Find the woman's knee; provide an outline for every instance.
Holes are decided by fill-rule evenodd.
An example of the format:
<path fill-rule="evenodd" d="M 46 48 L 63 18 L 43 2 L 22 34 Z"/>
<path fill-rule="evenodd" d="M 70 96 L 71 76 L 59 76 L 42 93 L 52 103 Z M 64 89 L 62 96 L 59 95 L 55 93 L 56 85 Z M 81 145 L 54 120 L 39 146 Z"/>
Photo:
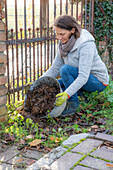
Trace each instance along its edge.
<path fill-rule="evenodd" d="M 78 68 L 76 68 L 70 65 L 65 64 L 61 66 L 60 71 L 60 75 L 68 74 L 72 74 L 74 71 L 74 76 L 77 72 L 78 75 Z"/>
<path fill-rule="evenodd" d="M 68 69 L 68 65 L 66 64 L 65 64 L 61 66 L 60 71 L 60 75 L 67 73 Z"/>

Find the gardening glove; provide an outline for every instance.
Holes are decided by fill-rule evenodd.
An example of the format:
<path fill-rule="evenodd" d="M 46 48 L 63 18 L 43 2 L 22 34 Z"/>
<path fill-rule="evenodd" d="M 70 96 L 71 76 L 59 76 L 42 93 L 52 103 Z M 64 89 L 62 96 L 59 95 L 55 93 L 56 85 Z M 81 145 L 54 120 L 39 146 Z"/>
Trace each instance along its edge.
<path fill-rule="evenodd" d="M 65 92 L 63 92 L 56 95 L 56 101 L 55 105 L 57 106 L 61 106 L 69 97 L 69 95 Z"/>

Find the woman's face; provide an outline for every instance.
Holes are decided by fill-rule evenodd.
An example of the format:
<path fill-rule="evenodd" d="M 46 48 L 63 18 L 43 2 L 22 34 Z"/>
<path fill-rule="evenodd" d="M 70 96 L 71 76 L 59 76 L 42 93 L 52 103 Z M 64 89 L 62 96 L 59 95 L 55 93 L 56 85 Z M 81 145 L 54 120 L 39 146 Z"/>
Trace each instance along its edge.
<path fill-rule="evenodd" d="M 64 43 L 68 42 L 69 38 L 70 38 L 71 34 L 73 34 L 75 29 L 73 28 L 70 32 L 69 30 L 58 28 L 60 27 L 55 27 L 55 31 L 56 33 L 57 39 L 61 41 L 61 43 L 66 44 Z"/>

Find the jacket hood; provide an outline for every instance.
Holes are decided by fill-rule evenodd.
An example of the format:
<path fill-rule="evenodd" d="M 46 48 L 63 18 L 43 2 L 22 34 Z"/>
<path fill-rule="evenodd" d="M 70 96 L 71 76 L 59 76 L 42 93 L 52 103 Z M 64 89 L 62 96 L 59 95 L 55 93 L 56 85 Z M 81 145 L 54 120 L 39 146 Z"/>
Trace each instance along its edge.
<path fill-rule="evenodd" d="M 71 52 L 75 50 L 82 44 L 88 41 L 95 41 L 94 37 L 85 29 L 82 29 L 80 35 L 80 36 L 76 41 L 71 51 Z"/>

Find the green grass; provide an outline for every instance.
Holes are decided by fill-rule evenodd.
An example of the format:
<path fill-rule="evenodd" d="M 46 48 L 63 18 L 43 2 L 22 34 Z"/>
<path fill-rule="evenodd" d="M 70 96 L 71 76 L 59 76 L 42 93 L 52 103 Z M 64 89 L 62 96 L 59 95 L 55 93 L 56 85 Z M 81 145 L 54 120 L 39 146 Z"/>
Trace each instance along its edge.
<path fill-rule="evenodd" d="M 31 118 L 26 118 L 27 114 L 24 112 L 23 107 L 23 102 L 25 101 L 16 102 L 15 104 L 7 105 L 8 111 L 8 122 L 4 123 L 0 123 L 0 130 L 1 140 L 4 140 L 8 137 L 6 136 L 10 137 L 11 142 L 19 142 L 23 139 L 27 145 L 31 140 L 38 139 L 42 140 L 41 146 L 48 148 L 53 148 L 60 145 L 65 140 L 72 134 L 85 133 L 89 132 L 89 129 L 91 125 L 97 124 L 100 129 L 108 130 L 109 134 L 113 135 L 113 122 L 112 124 L 113 116 L 113 81 L 111 81 L 109 85 L 103 92 L 99 93 L 98 92 L 88 93 L 85 92 L 83 97 L 80 98 L 80 109 L 78 109 L 78 113 L 74 115 L 79 117 L 71 117 L 60 118 L 62 117 L 54 118 L 48 117 L 48 119 L 44 120 L 40 120 L 36 122 Z M 29 135 L 33 135 L 33 137 L 28 140 L 25 138 Z M 79 125 L 82 121 L 83 125 Z M 86 99 L 87 97 L 87 101 L 86 103 Z"/>

